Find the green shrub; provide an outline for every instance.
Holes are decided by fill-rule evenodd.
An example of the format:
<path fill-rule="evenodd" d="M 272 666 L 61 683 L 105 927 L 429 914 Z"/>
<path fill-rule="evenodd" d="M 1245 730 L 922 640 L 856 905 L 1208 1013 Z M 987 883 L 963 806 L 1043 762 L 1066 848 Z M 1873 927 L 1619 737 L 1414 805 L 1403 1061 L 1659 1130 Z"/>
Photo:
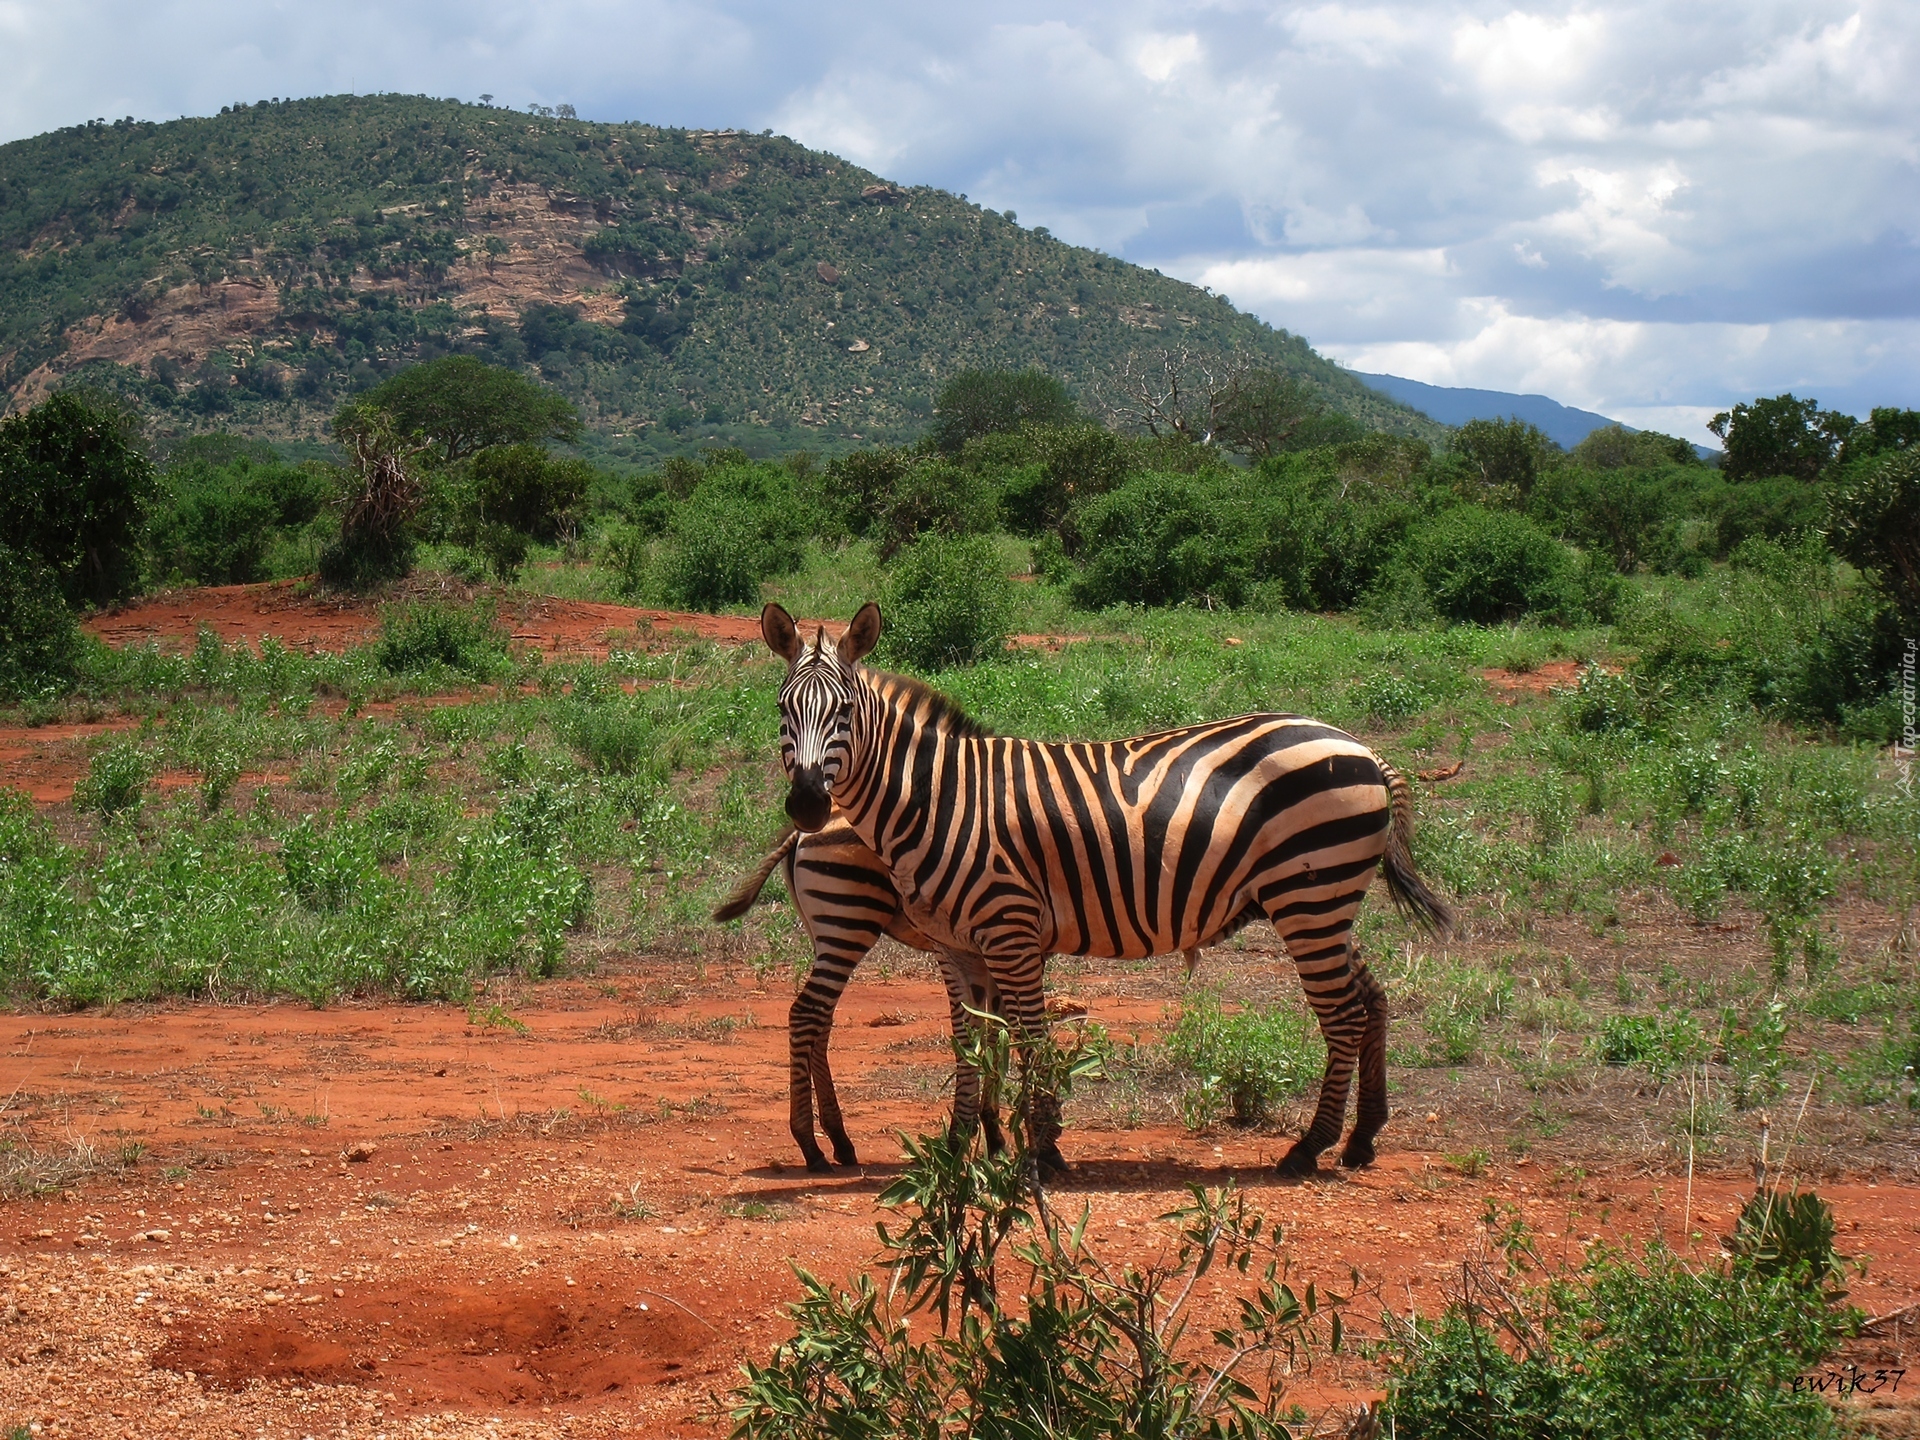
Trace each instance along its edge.
<path fill-rule="evenodd" d="M 979 1135 L 907 1140 L 904 1172 L 879 1198 L 890 1214 L 879 1227 L 881 1283 L 862 1271 L 848 1288 L 800 1272 L 801 1298 L 788 1310 L 793 1332 L 764 1366 L 751 1363 L 731 1398 L 739 1440 L 785 1440 L 791 1436 L 975 1438 L 982 1440 L 1146 1436 L 1287 1440 L 1296 1416 L 1287 1378 L 1342 1343 L 1341 1296 L 1293 1283 L 1278 1235 L 1235 1189 L 1201 1190 L 1168 1215 L 1167 1253 L 1141 1269 L 1103 1261 L 1089 1242 L 1086 1211 L 1075 1220 L 1030 1182 L 1033 1157 L 1024 1120 L 1038 1098 L 1065 1090 L 1057 1076 L 1094 1073 L 1081 1049 L 1023 1068 L 1006 1152 L 988 1156 Z M 1238 1302 L 1203 1325 L 1187 1309 L 1196 1279 L 1243 1276 Z M 1004 1037 L 985 1068 L 995 1078 L 1007 1072 Z"/>
<path fill-rule="evenodd" d="M 63 692 L 72 686 L 81 648 L 80 630 L 63 597 L 53 570 L 36 556 L 0 545 L 0 701 L 27 699 L 50 691 Z"/>
<path fill-rule="evenodd" d="M 141 580 L 141 539 L 155 487 L 153 467 L 140 447 L 138 417 L 107 395 L 67 390 L 24 412 L 0 420 L 0 544 L 19 554 L 32 555 L 51 570 L 69 602 L 109 603 L 134 594 Z"/>
<path fill-rule="evenodd" d="M 1503 1233 L 1506 1267 L 1474 1261 L 1464 1269 L 1462 1290 L 1435 1319 L 1387 1317 L 1387 1337 L 1378 1352 L 1389 1368 L 1385 1413 L 1398 1434 L 1420 1440 L 1683 1440 L 1710 1435 L 1725 1440 L 1839 1437 L 1840 1423 L 1823 1398 L 1796 1385 L 1795 1379 L 1830 1354 L 1851 1323 L 1849 1316 L 1790 1276 L 1744 1257 L 1696 1270 L 1656 1240 L 1637 1255 L 1596 1244 L 1578 1266 L 1545 1270 L 1516 1220 Z M 1489 1224 L 1500 1219 L 1490 1202 Z"/>
<path fill-rule="evenodd" d="M 909 465 L 881 498 L 864 533 L 875 540 L 880 561 L 890 561 L 901 548 L 926 535 L 955 536 L 991 532 L 997 519 L 998 497 L 992 484 L 984 476 L 943 461 L 933 460 Z"/>
<path fill-rule="evenodd" d="M 1714 525 L 1715 557 L 1724 559 L 1750 540 L 1761 539 L 1785 546 L 1819 530 L 1827 516 L 1827 502 L 1821 484 L 1790 478 L 1753 479 L 1739 484 L 1722 484 L 1705 492 L 1705 505 Z"/>
<path fill-rule="evenodd" d="M 1692 1015 L 1663 1013 L 1655 1016 L 1612 1015 L 1606 1018 L 1595 1044 L 1602 1063 L 1614 1066 L 1638 1065 L 1646 1070 L 1660 1088 L 1674 1075 L 1707 1057 L 1708 1049 L 1706 1039 Z"/>
<path fill-rule="evenodd" d="M 136 812 L 144 799 L 146 786 L 152 774 L 152 761 L 141 748 L 130 742 L 118 742 L 96 753 L 90 761 L 87 775 L 76 787 L 73 799 L 76 808 L 96 814 L 105 822 Z"/>
<path fill-rule="evenodd" d="M 791 474 L 780 467 L 739 465 L 708 471 L 685 502 L 676 508 L 661 555 L 660 590 L 668 603 L 684 608 L 716 612 L 728 604 L 749 604 L 758 600 L 760 581 L 798 568 L 809 531 L 808 515 L 794 492 Z"/>
<path fill-rule="evenodd" d="M 969 369 L 958 372 L 944 385 L 936 401 L 937 418 L 929 438 L 938 450 L 957 455 L 969 440 L 1031 424 L 1050 426 L 1070 424 L 1076 417 L 1075 407 L 1061 382 L 1040 369 L 1032 368 L 1023 371 Z"/>
<path fill-rule="evenodd" d="M 1253 578 L 1229 538 L 1229 527 L 1214 489 L 1193 476 L 1152 473 L 1136 477 L 1120 488 L 1076 508 L 1074 522 L 1086 567 L 1071 589 L 1076 605 L 1096 609 L 1129 604 L 1159 605 L 1179 603 L 1201 596 L 1216 596 L 1231 605 L 1243 600 Z"/>
<path fill-rule="evenodd" d="M 1195 1081 L 1180 1099 L 1182 1119 L 1189 1129 L 1202 1129 L 1224 1117 L 1235 1125 L 1251 1126 L 1266 1123 L 1276 1105 L 1307 1090 L 1320 1079 L 1325 1063 L 1325 1050 L 1311 1016 L 1297 1007 L 1245 1008 L 1228 1013 L 1214 995 L 1202 993 L 1191 996 L 1183 1006 L 1181 1019 L 1165 1041 L 1170 1055 Z"/>
<path fill-rule="evenodd" d="M 496 526 L 549 544 L 577 527 L 588 489 L 595 478 L 592 466 L 576 458 L 555 458 L 539 445 L 525 443 L 494 447 L 476 454 L 469 464 L 462 502 L 462 523 L 472 531 Z"/>
<path fill-rule="evenodd" d="M 382 610 L 382 633 L 374 648 L 374 660 L 388 673 L 403 674 L 445 669 L 482 681 L 497 680 L 509 670 L 509 638 L 490 602 L 480 602 L 470 607 L 431 602 L 395 605 Z"/>
<path fill-rule="evenodd" d="M 889 573 L 884 608 L 883 652 L 898 663 L 924 673 L 979 662 L 1004 652 L 1010 629 L 1014 598 L 1013 585 L 993 539 L 983 536 L 944 537 L 927 536 L 901 553 Z"/>
<path fill-rule="evenodd" d="M 208 584 L 249 583 L 266 577 L 276 543 L 287 533 L 310 524 L 326 502 L 330 487 L 317 467 L 278 464 L 268 446 L 242 448 L 229 436 L 209 436 L 181 447 L 160 478 L 166 498 L 151 518 L 148 540 L 157 574 Z"/>
<path fill-rule="evenodd" d="M 1920 634 L 1920 452 L 1907 448 L 1850 468 L 1828 495 L 1828 537 L 1837 553 L 1869 574 L 1905 624 L 1907 635 Z"/>
<path fill-rule="evenodd" d="M 1506 623 L 1529 615 L 1566 622 L 1584 615 L 1574 559 L 1564 547 L 1524 516 L 1470 505 L 1450 508 L 1414 532 L 1407 545 L 1407 561 L 1421 577 L 1437 614 L 1452 621 L 1485 624 Z"/>

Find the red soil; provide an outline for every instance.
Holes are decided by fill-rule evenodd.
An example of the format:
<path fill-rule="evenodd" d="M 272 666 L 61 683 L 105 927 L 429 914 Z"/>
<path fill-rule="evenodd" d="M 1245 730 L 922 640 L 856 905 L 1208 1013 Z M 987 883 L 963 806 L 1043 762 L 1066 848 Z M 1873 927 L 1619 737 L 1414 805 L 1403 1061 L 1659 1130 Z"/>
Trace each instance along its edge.
<path fill-rule="evenodd" d="M 945 1100 L 912 1077 L 942 1071 L 943 1001 L 921 964 L 863 975 L 846 995 L 834 1048 L 850 1130 L 871 1164 L 818 1177 L 799 1170 L 786 1128 L 786 992 L 720 974 L 681 990 L 644 974 L 544 985 L 508 1000 L 522 1032 L 435 1006 L 124 1007 L 112 1013 L 0 1016 L 9 1097 L 0 1126 L 21 1149 L 66 1153 L 84 1141 L 101 1160 L 143 1145 L 137 1164 L 72 1175 L 61 1192 L 0 1206 L 0 1413 L 63 1435 L 142 1435 L 400 1433 L 599 1436 L 721 1433 L 714 1397 L 787 1333 L 781 1307 L 798 1293 L 791 1264 L 843 1279 L 872 1258 L 876 1194 L 897 1171 L 895 1129 L 937 1125 Z M 1550 1250 L 1604 1237 L 1655 1235 L 1710 1256 L 1751 1184 L 1739 1173 L 1662 1176 L 1624 1169 L 1593 1174 L 1502 1160 L 1470 1179 L 1436 1154 L 1446 1118 L 1401 1113 L 1376 1168 L 1282 1186 L 1269 1169 L 1286 1142 L 1279 1134 L 1190 1135 L 1170 1125 L 1068 1131 L 1076 1172 L 1055 1194 L 1057 1205 L 1091 1208 L 1093 1240 L 1104 1256 L 1144 1260 L 1167 1250 L 1165 1214 L 1189 1184 L 1237 1180 L 1287 1232 L 1300 1276 L 1346 1290 L 1351 1266 L 1381 1288 L 1355 1312 L 1436 1308 L 1489 1196 L 1520 1207 Z M 1920 1300 L 1920 1193 L 1895 1185 L 1825 1183 L 1847 1245 L 1873 1255 L 1854 1298 L 1878 1315 Z M 1377 1376 L 1346 1360 L 1318 1370 L 1300 1396 L 1317 1409 L 1373 1396 Z M 1094 1004 L 1109 1027 L 1155 1029 L 1158 1006 L 1108 998 Z M 1875 1352 L 1904 1364 L 1912 1329 Z M 1224 1304 L 1234 1286 L 1225 1276 L 1207 1303 Z"/>

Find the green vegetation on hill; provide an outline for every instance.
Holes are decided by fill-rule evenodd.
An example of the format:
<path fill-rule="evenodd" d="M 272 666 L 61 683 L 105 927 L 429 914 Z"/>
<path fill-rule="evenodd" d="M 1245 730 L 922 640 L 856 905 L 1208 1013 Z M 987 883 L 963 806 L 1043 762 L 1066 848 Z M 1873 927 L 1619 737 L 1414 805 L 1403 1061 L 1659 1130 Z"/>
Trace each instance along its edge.
<path fill-rule="evenodd" d="M 313 435 L 315 418 L 411 362 L 458 350 L 536 371 L 583 409 L 590 447 L 641 458 L 720 437 L 756 453 L 908 439 L 924 429 L 941 382 L 963 368 L 1042 368 L 1085 396 L 1119 372 L 1130 353 L 1182 347 L 1213 356 L 1234 354 L 1293 377 L 1321 403 L 1375 428 L 1437 440 L 1442 428 L 1370 390 L 1294 337 L 1238 312 L 1222 297 L 1051 237 L 936 189 L 899 189 L 852 165 L 778 137 L 552 119 L 428 98 L 381 96 L 247 104 L 208 119 L 88 124 L 0 147 L 0 385 L 15 393 L 40 366 L 99 355 L 76 369 L 162 413 L 167 427 Z M 499 289 L 521 266 L 558 265 L 592 302 L 552 304 L 552 286 Z M 196 303 L 219 316 L 248 297 L 272 302 L 239 329 L 163 327 Z M 71 332 L 118 320 L 115 347 L 74 350 Z"/>

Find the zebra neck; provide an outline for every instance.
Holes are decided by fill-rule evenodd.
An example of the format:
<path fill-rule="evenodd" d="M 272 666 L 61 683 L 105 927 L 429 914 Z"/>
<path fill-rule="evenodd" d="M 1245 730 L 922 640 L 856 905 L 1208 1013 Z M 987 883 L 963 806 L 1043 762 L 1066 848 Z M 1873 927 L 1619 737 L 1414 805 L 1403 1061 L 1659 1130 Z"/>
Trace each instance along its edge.
<path fill-rule="evenodd" d="M 914 772 L 927 766 L 935 751 L 946 753 L 979 740 L 978 729 L 943 698 L 915 681 L 864 670 L 854 696 L 848 758 L 839 781 L 836 805 L 858 835 L 890 868 L 908 861 L 923 828 L 922 814 L 931 799 L 930 784 Z"/>

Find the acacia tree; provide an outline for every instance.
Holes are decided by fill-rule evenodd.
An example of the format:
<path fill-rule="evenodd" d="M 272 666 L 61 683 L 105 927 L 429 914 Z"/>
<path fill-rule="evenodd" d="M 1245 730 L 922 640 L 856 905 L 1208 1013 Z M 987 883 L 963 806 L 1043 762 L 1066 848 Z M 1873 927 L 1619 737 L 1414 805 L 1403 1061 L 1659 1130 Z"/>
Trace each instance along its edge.
<path fill-rule="evenodd" d="M 1229 382 L 1217 415 L 1216 438 L 1220 444 L 1259 460 L 1278 454 L 1289 448 L 1324 412 L 1312 388 L 1291 374 L 1265 369 L 1240 371 Z"/>
<path fill-rule="evenodd" d="M 470 356 L 451 355 L 405 369 L 364 395 L 364 404 L 385 413 L 398 435 L 417 438 L 436 462 L 449 465 L 490 446 L 576 439 L 581 429 L 580 417 L 571 402 L 517 372 L 488 365 Z"/>
<path fill-rule="evenodd" d="M 1725 442 L 1723 473 L 1729 482 L 1780 476 L 1816 481 L 1857 424 L 1853 417 L 1820 408 L 1816 399 L 1801 400 L 1789 393 L 1768 399 L 1762 398 L 1715 415 L 1707 428 Z"/>

